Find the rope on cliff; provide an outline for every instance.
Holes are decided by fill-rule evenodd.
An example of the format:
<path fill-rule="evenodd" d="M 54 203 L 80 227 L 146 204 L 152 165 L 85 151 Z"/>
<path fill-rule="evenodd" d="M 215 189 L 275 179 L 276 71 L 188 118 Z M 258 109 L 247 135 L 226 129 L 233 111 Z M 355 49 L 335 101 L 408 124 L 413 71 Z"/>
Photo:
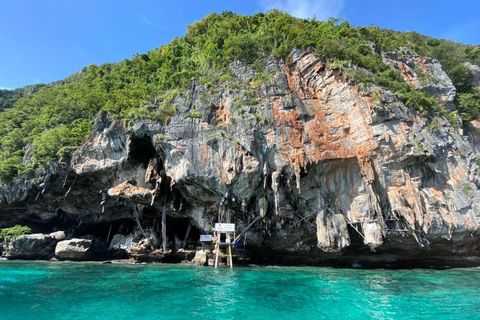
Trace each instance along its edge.
<path fill-rule="evenodd" d="M 44 182 L 40 183 L 38 186 L 41 190 L 37 195 L 35 199 L 37 201 L 41 194 L 44 194 L 48 186 L 49 181 L 51 176 L 51 174 L 49 174 L 44 178 Z"/>
<path fill-rule="evenodd" d="M 345 214 L 344 217 L 347 222 L 364 240 L 366 240 L 365 237 L 358 229 L 348 218 Z"/>
<path fill-rule="evenodd" d="M 241 233 L 235 238 L 234 242 L 237 242 L 242 236 L 242 235 L 246 234 L 246 233 L 252 225 L 258 221 L 258 220 L 262 218 L 262 216 L 260 215 L 258 216 L 244 229 L 242 233 Z"/>
<path fill-rule="evenodd" d="M 134 203 L 133 209 L 135 217 L 135 219 L 137 223 L 137 225 L 141 231 L 145 238 L 145 239 L 149 239 L 148 238 L 144 230 L 141 225 L 138 212 L 136 203 Z"/>
<path fill-rule="evenodd" d="M 49 181 L 51 177 L 51 174 L 48 174 L 45 179 L 44 185 L 42 190 L 41 192 L 43 195 L 46 190 L 49 184 Z"/>
<path fill-rule="evenodd" d="M 316 228 L 316 225 L 315 225 L 311 222 L 306 219 L 317 212 L 311 212 L 305 216 L 301 216 L 301 215 L 297 213 L 296 216 L 300 218 L 302 218 L 301 219 L 295 222 L 293 226 L 294 227 L 300 224 L 304 220 L 311 225 Z"/>
<path fill-rule="evenodd" d="M 68 169 L 65 176 L 63 186 L 64 188 L 67 182 L 68 176 L 71 169 Z"/>
<path fill-rule="evenodd" d="M 64 198 L 66 198 L 68 194 L 69 194 L 73 186 L 77 180 L 78 176 L 79 175 L 75 175 L 75 178 L 71 185 L 67 191 L 64 196 Z"/>

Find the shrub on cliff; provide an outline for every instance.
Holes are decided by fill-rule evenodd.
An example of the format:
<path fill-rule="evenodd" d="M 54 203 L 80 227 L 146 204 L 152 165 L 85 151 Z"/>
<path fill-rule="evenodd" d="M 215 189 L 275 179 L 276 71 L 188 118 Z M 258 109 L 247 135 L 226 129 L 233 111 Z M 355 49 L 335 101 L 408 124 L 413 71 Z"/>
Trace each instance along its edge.
<path fill-rule="evenodd" d="M 465 93 L 457 93 L 457 105 L 463 120 L 468 121 L 474 120 L 478 118 L 480 114 L 480 90 L 479 89 L 475 90 Z"/>
<path fill-rule="evenodd" d="M 18 236 L 31 233 L 31 229 L 27 226 L 15 225 L 14 227 L 6 228 L 0 230 L 0 240 L 7 240 L 10 238 L 18 237 Z"/>

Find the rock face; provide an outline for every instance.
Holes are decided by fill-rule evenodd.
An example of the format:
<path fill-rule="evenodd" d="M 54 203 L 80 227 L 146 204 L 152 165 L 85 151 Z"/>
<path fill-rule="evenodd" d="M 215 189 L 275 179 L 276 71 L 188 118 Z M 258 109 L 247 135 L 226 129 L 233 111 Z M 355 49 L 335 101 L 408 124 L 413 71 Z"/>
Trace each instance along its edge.
<path fill-rule="evenodd" d="M 65 239 L 65 235 L 63 231 L 47 234 L 33 234 L 20 236 L 12 240 L 5 246 L 4 253 L 5 256 L 10 259 L 49 259 L 54 255 L 55 247 L 58 241 Z"/>
<path fill-rule="evenodd" d="M 162 259 L 166 255 L 160 250 L 158 250 L 160 242 L 156 234 L 150 230 L 148 230 L 147 238 L 145 238 L 142 232 L 136 232 L 128 235 L 116 234 L 112 239 L 108 248 L 108 251 L 115 257 L 124 257 L 128 256 L 137 260 L 148 261 L 157 261 Z"/>
<path fill-rule="evenodd" d="M 473 81 L 472 86 L 476 87 L 480 87 L 480 66 L 473 64 L 469 62 L 466 62 L 465 65 L 472 71 L 473 75 Z"/>
<path fill-rule="evenodd" d="M 437 60 L 427 57 L 423 57 L 411 52 L 407 49 L 403 49 L 398 52 L 383 53 L 383 59 L 386 64 L 394 68 L 399 70 L 404 77 L 405 81 L 409 83 L 417 89 L 428 92 L 430 94 L 437 97 L 441 101 L 446 102 L 447 107 L 454 108 L 453 101 L 456 94 L 456 90 L 447 74 L 443 70 L 441 65 Z"/>
<path fill-rule="evenodd" d="M 208 264 L 208 256 L 207 251 L 201 250 L 200 250 L 196 252 L 195 256 L 192 261 L 192 264 L 196 266 L 207 266 Z"/>
<path fill-rule="evenodd" d="M 230 66 L 233 79 L 215 88 L 193 83 L 187 93 L 177 96 L 171 103 L 177 105 L 177 113 L 167 125 L 146 120 L 134 122 L 129 128 L 101 113 L 97 117 L 93 134 L 74 156 L 69 167 L 54 166 L 43 187 L 24 182 L 2 192 L 0 207 L 0 219 L 4 225 L 27 221 L 31 224 L 64 226 L 79 234 L 90 231 L 96 225 L 97 235 L 111 240 L 110 249 L 134 250 L 141 253 L 159 249 L 161 244 L 149 247 L 126 236 L 141 228 L 165 240 L 166 249 L 176 250 L 198 240 L 199 234 L 211 233 L 215 222 L 236 222 L 237 234 L 256 221 L 240 239 L 256 259 L 274 263 L 303 264 L 426 265 L 475 265 L 480 263 L 479 208 L 480 200 L 476 146 L 473 136 L 463 136 L 443 117 L 425 117 L 408 108 L 389 91 L 380 87 L 358 88 L 344 74 L 310 52 L 295 50 L 287 61 L 268 58 L 262 74 L 269 76 L 267 81 L 249 66 L 237 61 Z M 455 89 L 437 61 L 406 51 L 383 54 L 384 61 L 401 72 L 411 85 L 436 97 L 450 111 L 454 110 Z M 88 251 L 86 243 L 78 246 L 81 255 Z"/>
<path fill-rule="evenodd" d="M 58 242 L 55 249 L 55 257 L 59 259 L 66 260 L 86 260 L 92 257 L 93 250 L 92 247 L 92 240 L 88 239 L 83 239 L 73 238 L 75 239 L 66 240 Z"/>

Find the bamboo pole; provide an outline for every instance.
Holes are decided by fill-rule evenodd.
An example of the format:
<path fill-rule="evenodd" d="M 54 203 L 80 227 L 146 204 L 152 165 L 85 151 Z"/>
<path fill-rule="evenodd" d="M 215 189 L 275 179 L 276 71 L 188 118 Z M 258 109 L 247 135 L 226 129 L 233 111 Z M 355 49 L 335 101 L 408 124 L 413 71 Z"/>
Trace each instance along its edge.
<path fill-rule="evenodd" d="M 112 224 L 110 224 L 109 231 L 107 236 L 106 243 L 108 244 L 109 239 L 111 234 L 112 226 Z"/>
<path fill-rule="evenodd" d="M 215 246 L 215 255 L 214 268 L 217 268 L 218 267 L 219 251 L 219 247 L 218 242 Z"/>
<path fill-rule="evenodd" d="M 162 236 L 162 245 L 163 251 L 165 254 L 166 250 L 166 196 L 165 198 L 164 205 L 162 215 Z"/>
<path fill-rule="evenodd" d="M 148 239 L 148 238 L 144 230 L 141 225 L 139 217 L 139 215 L 136 203 L 134 203 L 134 209 L 135 219 L 139 228 L 146 239 Z"/>
<path fill-rule="evenodd" d="M 230 268 L 233 268 L 233 262 L 232 253 L 232 249 L 231 245 L 228 246 L 229 256 L 229 264 Z"/>
<path fill-rule="evenodd" d="M 263 218 L 260 215 L 255 219 L 244 229 L 242 233 L 241 233 L 234 239 L 234 243 L 238 241 L 241 237 L 244 234 L 248 231 L 251 226 L 261 218 Z"/>
<path fill-rule="evenodd" d="M 189 221 L 189 224 L 188 224 L 186 232 L 183 243 L 183 248 L 185 248 L 187 241 L 187 239 L 191 230 L 191 221 Z"/>

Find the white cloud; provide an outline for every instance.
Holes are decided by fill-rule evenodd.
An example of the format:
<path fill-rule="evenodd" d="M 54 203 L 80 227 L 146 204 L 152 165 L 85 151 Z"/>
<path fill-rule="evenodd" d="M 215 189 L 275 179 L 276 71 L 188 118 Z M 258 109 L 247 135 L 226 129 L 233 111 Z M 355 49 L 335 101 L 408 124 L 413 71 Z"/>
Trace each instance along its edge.
<path fill-rule="evenodd" d="M 165 31 L 167 29 L 163 27 L 162 26 L 152 22 L 143 12 L 138 10 L 138 13 L 141 17 L 144 23 L 150 27 L 153 27 L 157 29 Z"/>
<path fill-rule="evenodd" d="M 152 22 L 140 11 L 138 11 L 138 12 L 145 24 L 149 25 L 147 26 L 152 26 Z"/>
<path fill-rule="evenodd" d="M 4 87 L 0 86 L 0 90 L 13 90 L 13 89 L 6 87 Z"/>
<path fill-rule="evenodd" d="M 331 17 L 338 18 L 342 11 L 345 4 L 344 0 L 260 0 L 260 5 L 264 10 L 277 9 L 284 11 L 296 17 L 303 18 L 312 18 L 316 16 L 317 20 L 326 20 Z"/>

